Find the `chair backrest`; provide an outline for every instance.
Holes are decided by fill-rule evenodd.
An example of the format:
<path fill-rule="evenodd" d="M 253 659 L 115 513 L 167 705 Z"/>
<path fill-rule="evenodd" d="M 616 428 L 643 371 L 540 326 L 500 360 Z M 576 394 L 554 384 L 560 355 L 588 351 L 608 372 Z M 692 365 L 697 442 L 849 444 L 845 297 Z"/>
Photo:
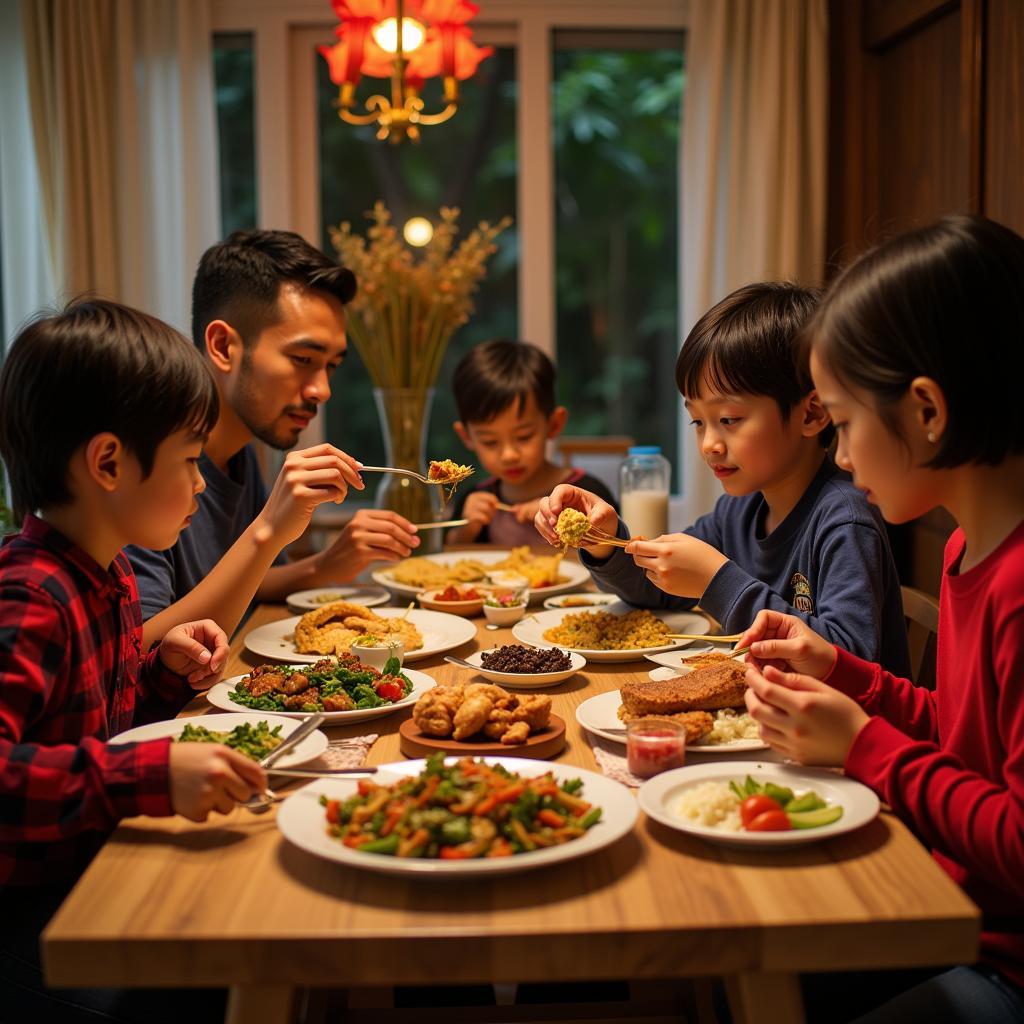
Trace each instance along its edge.
<path fill-rule="evenodd" d="M 557 442 L 563 466 L 579 468 L 602 481 L 614 495 L 618 496 L 619 488 L 618 475 L 620 463 L 628 455 L 628 451 L 635 443 L 634 439 L 628 436 L 563 436 Z"/>
<path fill-rule="evenodd" d="M 919 685 L 934 689 L 936 646 L 939 617 L 939 603 L 933 596 L 915 588 L 902 585 L 901 590 L 902 600 L 907 626 L 911 665 L 912 680 Z"/>

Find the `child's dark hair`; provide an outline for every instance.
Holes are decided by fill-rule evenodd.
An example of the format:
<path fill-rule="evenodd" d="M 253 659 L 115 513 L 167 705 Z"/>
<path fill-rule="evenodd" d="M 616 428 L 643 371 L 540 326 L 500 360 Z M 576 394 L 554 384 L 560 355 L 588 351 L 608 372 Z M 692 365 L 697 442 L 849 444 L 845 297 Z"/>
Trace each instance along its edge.
<path fill-rule="evenodd" d="M 788 417 L 795 406 L 813 390 L 807 356 L 799 343 L 799 336 L 820 302 L 821 291 L 788 283 L 762 282 L 738 288 L 703 315 L 690 332 L 681 349 L 676 364 L 676 383 L 683 397 L 696 398 L 706 385 L 723 394 L 767 395 L 776 401 L 784 418 Z M 834 436 L 834 427 L 830 424 L 818 436 L 821 444 L 827 448 Z"/>
<path fill-rule="evenodd" d="M 275 230 L 241 230 L 209 248 L 202 257 L 193 283 L 192 298 L 192 335 L 196 346 L 205 351 L 205 330 L 212 321 L 222 319 L 237 330 L 246 346 L 251 345 L 261 331 L 279 321 L 278 300 L 281 286 L 287 282 L 332 295 L 345 305 L 355 296 L 357 285 L 353 272 L 335 262 L 294 232 Z"/>
<path fill-rule="evenodd" d="M 518 412 L 522 412 L 530 394 L 545 417 L 555 410 L 555 369 L 551 361 L 539 348 L 527 343 L 496 339 L 475 346 L 458 363 L 453 376 L 453 391 L 460 420 L 465 424 L 488 422 L 515 403 Z"/>
<path fill-rule="evenodd" d="M 138 459 L 144 479 L 151 472 L 157 447 L 167 436 L 188 427 L 199 436 L 207 435 L 219 417 L 219 402 L 215 384 L 205 360 L 183 335 L 155 317 L 111 301 L 88 299 L 72 302 L 63 311 L 34 320 L 19 332 L 0 371 L 0 453 L 7 470 L 17 522 L 31 511 L 66 504 L 72 499 L 68 484 L 68 466 L 72 455 L 95 435 L 109 431 Z"/>
<path fill-rule="evenodd" d="M 997 465 L 1009 456 L 1024 453 L 1024 404 L 1011 393 L 1024 374 L 1024 239 L 1009 228 L 981 217 L 949 216 L 935 224 L 900 235 L 861 257 L 838 277 L 806 331 L 806 342 L 842 382 L 869 393 L 882 420 L 898 438 L 896 404 L 906 395 L 915 376 L 930 377 L 940 385 L 948 405 L 948 425 L 926 466 L 937 470 L 971 463 Z"/>

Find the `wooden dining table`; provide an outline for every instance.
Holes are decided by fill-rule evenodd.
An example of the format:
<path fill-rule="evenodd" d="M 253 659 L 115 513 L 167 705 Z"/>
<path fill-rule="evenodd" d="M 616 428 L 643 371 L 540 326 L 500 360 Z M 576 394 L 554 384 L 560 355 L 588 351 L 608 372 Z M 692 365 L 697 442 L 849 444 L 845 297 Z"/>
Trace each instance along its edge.
<path fill-rule="evenodd" d="M 971 963 L 977 956 L 980 913 L 903 824 L 886 809 L 868 825 L 845 835 L 786 849 L 733 849 L 684 834 L 643 817 L 627 837 L 586 857 L 534 871 L 457 882 L 381 875 L 318 858 L 288 843 L 276 827 L 274 811 L 257 817 L 241 808 L 198 825 L 180 817 L 128 819 L 115 831 L 47 927 L 42 940 L 46 977 L 52 986 L 228 987 L 230 1024 L 282 1024 L 290 1019 L 303 990 L 390 986 L 722 977 L 737 1022 L 797 1022 L 804 1019 L 798 977 L 802 973 Z M 581 701 L 648 673 L 649 661 L 590 663 L 578 675 L 550 690 L 554 712 L 567 721 L 567 745 L 556 760 L 597 771 L 594 753 L 574 714 Z M 373 721 L 325 730 L 332 739 L 379 732 L 368 756 L 370 765 L 403 760 L 397 728 L 410 713 L 407 709 Z M 225 676 L 244 672 L 263 661 L 244 650 L 244 632 L 290 614 L 282 604 L 258 607 L 233 642 Z M 453 653 L 463 655 L 512 640 L 509 628 L 487 633 L 481 617 L 476 639 Z M 444 683 L 463 672 L 436 655 L 410 664 Z M 200 695 L 181 714 L 191 717 L 214 711 Z"/>

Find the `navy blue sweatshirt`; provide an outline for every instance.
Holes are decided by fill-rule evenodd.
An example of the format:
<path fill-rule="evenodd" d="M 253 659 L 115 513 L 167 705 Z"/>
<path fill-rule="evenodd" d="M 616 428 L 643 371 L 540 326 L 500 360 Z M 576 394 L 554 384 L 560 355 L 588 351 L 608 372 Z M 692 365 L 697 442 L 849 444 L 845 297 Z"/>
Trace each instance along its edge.
<path fill-rule="evenodd" d="M 761 493 L 740 497 L 723 495 L 712 510 L 684 532 L 707 542 L 731 560 L 719 569 L 702 595 L 686 598 L 667 594 L 651 583 L 629 555 L 618 549 L 604 562 L 581 551 L 581 559 L 601 589 L 613 592 L 634 606 L 659 609 L 687 609 L 697 604 L 720 623 L 725 632 L 743 632 L 763 608 L 798 615 L 823 637 L 866 660 L 878 662 L 895 675 L 909 677 L 910 665 L 900 586 L 881 518 L 848 476 L 827 457 L 796 506 L 772 533 L 765 537 L 764 524 L 768 509 Z M 629 537 L 620 519 L 619 536 Z"/>

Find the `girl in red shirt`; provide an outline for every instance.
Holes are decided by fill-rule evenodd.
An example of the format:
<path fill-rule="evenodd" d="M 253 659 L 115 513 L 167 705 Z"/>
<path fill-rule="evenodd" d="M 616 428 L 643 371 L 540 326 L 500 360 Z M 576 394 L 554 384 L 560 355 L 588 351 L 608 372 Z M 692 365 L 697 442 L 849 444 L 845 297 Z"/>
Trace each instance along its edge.
<path fill-rule="evenodd" d="M 981 218 L 953 217 L 898 237 L 861 258 L 839 277 L 807 330 L 814 384 L 838 431 L 837 460 L 890 522 L 906 522 L 942 505 L 959 524 L 946 545 L 941 590 L 935 690 L 930 692 L 832 646 L 794 616 L 761 612 L 739 645 L 751 644 L 747 705 L 768 744 L 799 763 L 843 766 L 847 774 L 870 786 L 932 849 L 935 857 L 984 912 L 979 964 L 938 972 L 872 1009 L 861 1021 L 1024 1022 L 1024 402 L 1016 392 L 1024 375 L 1024 239 L 1005 227 Z M 874 975 L 876 1004 L 892 992 L 891 978 Z M 858 991 L 873 991 L 860 976 Z"/>

